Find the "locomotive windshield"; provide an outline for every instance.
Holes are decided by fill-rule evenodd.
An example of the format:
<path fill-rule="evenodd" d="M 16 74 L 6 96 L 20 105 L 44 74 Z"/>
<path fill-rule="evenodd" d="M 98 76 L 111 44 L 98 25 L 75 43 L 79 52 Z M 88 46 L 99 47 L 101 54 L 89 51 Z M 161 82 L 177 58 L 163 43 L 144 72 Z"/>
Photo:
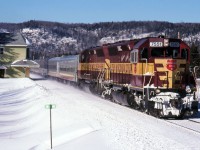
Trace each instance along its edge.
<path fill-rule="evenodd" d="M 152 48 L 151 52 L 151 56 L 154 57 L 163 57 L 161 58 L 166 57 L 178 58 L 180 55 L 179 54 L 180 52 L 178 48 L 172 48 L 174 49 L 170 48 L 168 49 L 164 48 Z"/>

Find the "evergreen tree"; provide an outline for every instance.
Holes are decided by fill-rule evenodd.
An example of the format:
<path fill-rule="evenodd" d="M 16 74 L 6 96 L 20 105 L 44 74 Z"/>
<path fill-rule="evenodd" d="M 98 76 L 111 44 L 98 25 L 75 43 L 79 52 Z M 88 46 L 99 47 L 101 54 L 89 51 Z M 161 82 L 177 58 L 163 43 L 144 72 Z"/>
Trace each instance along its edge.
<path fill-rule="evenodd" d="M 200 47 L 196 46 L 193 42 L 191 48 L 191 52 L 190 56 L 191 64 L 190 62 L 191 67 L 198 66 L 200 66 L 200 57 L 199 48 Z"/>

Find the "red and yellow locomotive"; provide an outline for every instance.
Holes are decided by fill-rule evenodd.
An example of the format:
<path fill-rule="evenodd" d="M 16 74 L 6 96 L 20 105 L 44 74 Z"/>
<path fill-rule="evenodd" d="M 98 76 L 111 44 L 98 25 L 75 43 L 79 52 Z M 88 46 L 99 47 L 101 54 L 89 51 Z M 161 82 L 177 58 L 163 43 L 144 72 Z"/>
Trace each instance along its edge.
<path fill-rule="evenodd" d="M 123 41 L 111 44 L 107 44 L 100 47 L 97 47 L 85 50 L 80 54 L 80 61 L 78 69 L 78 79 L 90 83 L 90 91 L 100 93 L 104 97 L 108 97 L 119 103 L 141 109 L 153 114 L 154 115 L 170 117 L 178 117 L 183 115 L 186 113 L 198 112 L 198 101 L 195 100 L 195 96 L 192 90 L 194 86 L 193 81 L 190 77 L 189 67 L 190 59 L 190 48 L 186 43 L 179 39 L 171 39 L 160 36 L 161 37 L 151 37 L 138 40 Z"/>
<path fill-rule="evenodd" d="M 64 58 L 58 58 L 62 61 L 60 65 L 57 58 L 50 59 L 49 64 L 55 69 L 49 70 L 51 77 L 53 73 L 59 78 L 68 79 L 72 77 L 71 81 L 76 82 L 80 85 L 87 83 L 89 85 L 91 92 L 100 94 L 103 98 L 109 98 L 118 103 L 136 108 L 161 117 L 180 117 L 186 114 L 192 114 L 198 111 L 198 101 L 196 100 L 195 91 L 193 91 L 194 81 L 190 76 L 189 68 L 190 58 L 190 48 L 186 43 L 179 39 L 166 38 L 162 36 L 157 37 L 149 37 L 137 40 L 122 41 L 115 43 L 105 45 L 84 50 L 78 55 L 76 57 L 68 56 Z M 58 75 L 60 70 L 62 70 L 62 74 Z M 62 68 L 57 68 L 62 66 Z"/>

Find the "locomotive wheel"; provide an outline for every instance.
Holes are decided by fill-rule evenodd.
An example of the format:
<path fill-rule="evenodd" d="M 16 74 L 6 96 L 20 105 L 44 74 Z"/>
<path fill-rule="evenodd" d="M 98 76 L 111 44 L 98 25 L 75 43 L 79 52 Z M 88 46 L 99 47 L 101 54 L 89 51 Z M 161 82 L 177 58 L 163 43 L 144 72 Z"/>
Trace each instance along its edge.
<path fill-rule="evenodd" d="M 89 86 L 89 89 L 92 94 L 97 94 L 97 88 L 95 83 L 91 83 Z"/>
<path fill-rule="evenodd" d="M 143 100 L 140 101 L 140 106 L 139 107 L 142 112 L 148 112 L 148 111 L 145 106 L 145 101 Z"/>
<path fill-rule="evenodd" d="M 120 105 L 129 106 L 127 99 L 128 95 L 126 94 L 129 94 L 123 91 L 113 91 L 111 95 L 112 95 L 114 102 L 120 104 Z"/>
<path fill-rule="evenodd" d="M 139 109 L 139 107 L 135 100 L 134 95 L 130 94 L 127 94 L 127 102 L 131 108 L 138 109 Z"/>

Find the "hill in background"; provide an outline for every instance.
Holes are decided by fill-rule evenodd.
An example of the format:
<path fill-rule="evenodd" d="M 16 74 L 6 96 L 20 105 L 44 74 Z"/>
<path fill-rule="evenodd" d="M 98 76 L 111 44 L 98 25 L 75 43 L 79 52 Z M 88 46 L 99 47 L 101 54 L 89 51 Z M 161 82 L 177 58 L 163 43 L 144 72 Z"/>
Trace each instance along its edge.
<path fill-rule="evenodd" d="M 179 32 L 183 40 L 197 48 L 200 44 L 200 23 L 172 23 L 168 22 L 148 21 L 142 21 L 120 22 L 108 22 L 89 24 L 75 23 L 77 24 L 61 23 L 56 22 L 36 21 L 32 20 L 30 21 L 16 24 L 12 23 L 0 23 L 0 32 L 20 32 L 30 41 L 31 45 L 31 53 L 34 54 L 34 59 L 39 59 L 39 58 L 59 56 L 65 54 L 74 54 L 79 52 L 84 49 L 97 46 L 106 43 L 110 43 L 122 40 L 126 40 L 146 37 L 151 36 L 165 35 L 172 38 L 177 38 Z"/>

